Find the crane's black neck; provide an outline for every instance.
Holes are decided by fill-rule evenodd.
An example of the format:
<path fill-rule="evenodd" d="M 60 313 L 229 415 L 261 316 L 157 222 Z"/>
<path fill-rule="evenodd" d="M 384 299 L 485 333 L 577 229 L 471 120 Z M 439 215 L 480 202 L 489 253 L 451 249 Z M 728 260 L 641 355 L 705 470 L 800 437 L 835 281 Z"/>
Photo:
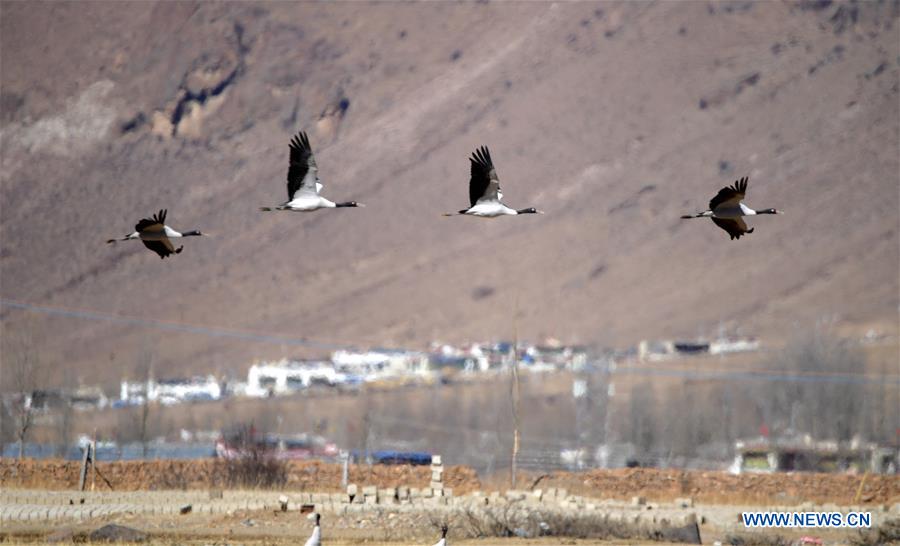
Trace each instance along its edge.
<path fill-rule="evenodd" d="M 756 213 L 757 215 L 762 214 L 776 214 L 778 213 L 776 209 L 774 208 L 766 208 L 768 209 L 757 210 Z"/>

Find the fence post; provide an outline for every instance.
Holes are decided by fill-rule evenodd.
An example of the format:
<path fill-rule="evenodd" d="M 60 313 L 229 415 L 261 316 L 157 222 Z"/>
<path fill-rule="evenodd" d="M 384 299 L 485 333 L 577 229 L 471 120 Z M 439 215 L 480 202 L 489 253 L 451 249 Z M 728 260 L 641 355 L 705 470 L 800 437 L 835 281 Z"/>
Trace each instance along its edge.
<path fill-rule="evenodd" d="M 79 482 L 79 490 L 83 492 L 85 487 L 86 481 L 87 471 L 89 462 L 92 461 L 91 449 L 93 444 L 89 443 L 84 447 L 84 453 L 82 459 Z"/>

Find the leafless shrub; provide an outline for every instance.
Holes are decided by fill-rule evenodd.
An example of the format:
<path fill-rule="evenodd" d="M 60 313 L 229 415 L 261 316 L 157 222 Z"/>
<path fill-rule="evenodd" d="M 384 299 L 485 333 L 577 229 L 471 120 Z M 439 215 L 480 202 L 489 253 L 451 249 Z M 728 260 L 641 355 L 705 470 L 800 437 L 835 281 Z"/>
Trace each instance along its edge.
<path fill-rule="evenodd" d="M 224 461 L 223 478 L 227 485 L 234 487 L 263 488 L 270 488 L 283 486 L 287 480 L 287 467 L 284 461 L 278 459 L 264 450 L 255 447 L 238 457 Z"/>
<path fill-rule="evenodd" d="M 789 546 L 791 541 L 779 535 L 774 535 L 759 533 L 745 534 L 726 535 L 724 543 L 734 546 Z"/>
<path fill-rule="evenodd" d="M 609 521 L 604 515 L 527 508 L 521 503 L 514 502 L 502 506 L 481 508 L 465 507 L 458 512 L 457 525 L 465 536 L 473 538 L 500 537 L 523 537 L 552 536 L 587 539 L 630 538 L 651 538 L 652 533 L 639 527 L 629 526 L 623 523 Z"/>
<path fill-rule="evenodd" d="M 450 518 L 448 514 L 444 512 L 428 511 L 426 514 L 429 523 L 429 527 L 439 530 L 445 526 L 450 527 Z"/>
<path fill-rule="evenodd" d="M 512 505 L 507 505 L 503 507 L 485 508 L 466 506 L 459 511 L 458 524 L 464 536 L 475 538 L 496 537 L 505 537 L 514 536 L 515 525 L 512 521 L 511 512 Z"/>
<path fill-rule="evenodd" d="M 236 449 L 237 455 L 222 460 L 218 472 L 225 485 L 232 487 L 261 488 L 268 488 L 281 487 L 287 482 L 288 468 L 286 461 L 278 459 L 275 452 L 263 443 L 257 442 L 252 427 L 242 427 L 237 436 L 237 442 L 232 446 Z"/>
<path fill-rule="evenodd" d="M 885 546 L 891 544 L 900 544 L 900 518 L 887 520 L 876 528 L 864 531 L 860 531 L 857 535 L 851 538 L 851 544 L 854 546 Z"/>
<path fill-rule="evenodd" d="M 615 538 L 619 539 L 638 538 L 644 538 L 646 533 L 638 528 L 619 522 L 611 522 L 604 516 L 593 514 L 556 514 L 548 528 L 542 530 L 541 534 L 549 536 L 561 536 L 585 539 L 608 539 Z"/>

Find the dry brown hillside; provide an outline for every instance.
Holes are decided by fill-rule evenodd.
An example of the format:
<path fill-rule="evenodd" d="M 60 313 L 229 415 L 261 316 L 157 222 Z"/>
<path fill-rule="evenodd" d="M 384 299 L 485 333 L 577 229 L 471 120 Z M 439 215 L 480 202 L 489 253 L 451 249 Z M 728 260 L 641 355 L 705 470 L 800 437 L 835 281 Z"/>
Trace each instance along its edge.
<path fill-rule="evenodd" d="M 719 326 L 772 338 L 826 316 L 848 324 L 874 324 L 895 336 L 898 326 L 900 243 L 898 180 L 900 39 L 898 2 L 832 3 L 827 0 L 798 2 L 458 3 L 209 3 L 3 2 L 0 6 L 0 95 L 2 110 L 1 297 L 35 304 L 341 343 L 422 347 L 435 338 L 451 341 L 511 337 L 516 309 L 519 337 L 624 345 L 642 338 L 710 334 Z M 154 341 L 159 374 L 242 369 L 252 358 L 304 353 L 302 348 L 166 331 L 131 324 L 37 315 L 44 358 L 88 381 L 115 381 L 132 367 L 140 344 Z M 365 202 L 368 208 L 301 214 L 262 214 L 256 208 L 283 200 L 288 138 L 299 129 L 308 129 L 328 196 Z M 548 214 L 490 221 L 439 216 L 467 205 L 468 155 L 482 143 L 490 146 L 509 204 L 543 208 Z M 735 242 L 706 220 L 680 221 L 679 214 L 703 209 L 719 187 L 749 175 L 748 205 L 782 208 L 787 214 L 758 218 L 755 233 Z M 187 240 L 183 254 L 162 261 L 138 243 L 106 246 L 104 240 L 127 233 L 137 219 L 167 207 L 172 226 L 209 232 L 209 237 Z M 3 323 L 9 328 L 25 320 L 24 312 L 3 306 Z"/>

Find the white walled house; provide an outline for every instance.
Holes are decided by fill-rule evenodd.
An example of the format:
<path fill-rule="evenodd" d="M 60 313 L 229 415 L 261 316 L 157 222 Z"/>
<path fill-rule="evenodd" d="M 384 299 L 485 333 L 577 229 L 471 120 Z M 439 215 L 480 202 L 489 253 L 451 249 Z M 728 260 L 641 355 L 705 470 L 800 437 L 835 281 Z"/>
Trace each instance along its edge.
<path fill-rule="evenodd" d="M 290 361 L 284 359 L 274 362 L 261 362 L 253 364 L 249 370 L 244 395 L 254 397 L 264 397 L 274 395 L 290 394 L 318 384 L 332 386 L 340 384 L 346 381 L 346 374 L 339 373 L 329 363 L 320 361 Z"/>
<path fill-rule="evenodd" d="M 167 379 L 157 381 L 151 378 L 146 382 L 131 382 L 123 380 L 120 386 L 120 400 L 126 405 L 139 405 L 145 401 L 158 402 L 164 405 L 170 405 L 185 402 L 203 400 L 219 400 L 223 395 L 221 386 L 214 376 L 210 375 L 205 377 L 197 377 L 189 379 Z"/>
<path fill-rule="evenodd" d="M 428 373 L 429 367 L 429 360 L 426 354 L 412 351 L 380 349 L 365 351 L 357 351 L 343 350 L 335 351 L 332 355 L 332 363 L 338 371 L 348 374 L 362 377 L 367 381 L 385 377 L 390 377 Z"/>
<path fill-rule="evenodd" d="M 188 380 L 180 379 L 161 380 L 157 382 L 151 382 L 151 388 L 149 392 L 149 399 L 167 405 L 188 401 L 217 400 L 222 397 L 222 389 L 216 378 L 210 375 L 206 377 L 196 377 Z"/>

